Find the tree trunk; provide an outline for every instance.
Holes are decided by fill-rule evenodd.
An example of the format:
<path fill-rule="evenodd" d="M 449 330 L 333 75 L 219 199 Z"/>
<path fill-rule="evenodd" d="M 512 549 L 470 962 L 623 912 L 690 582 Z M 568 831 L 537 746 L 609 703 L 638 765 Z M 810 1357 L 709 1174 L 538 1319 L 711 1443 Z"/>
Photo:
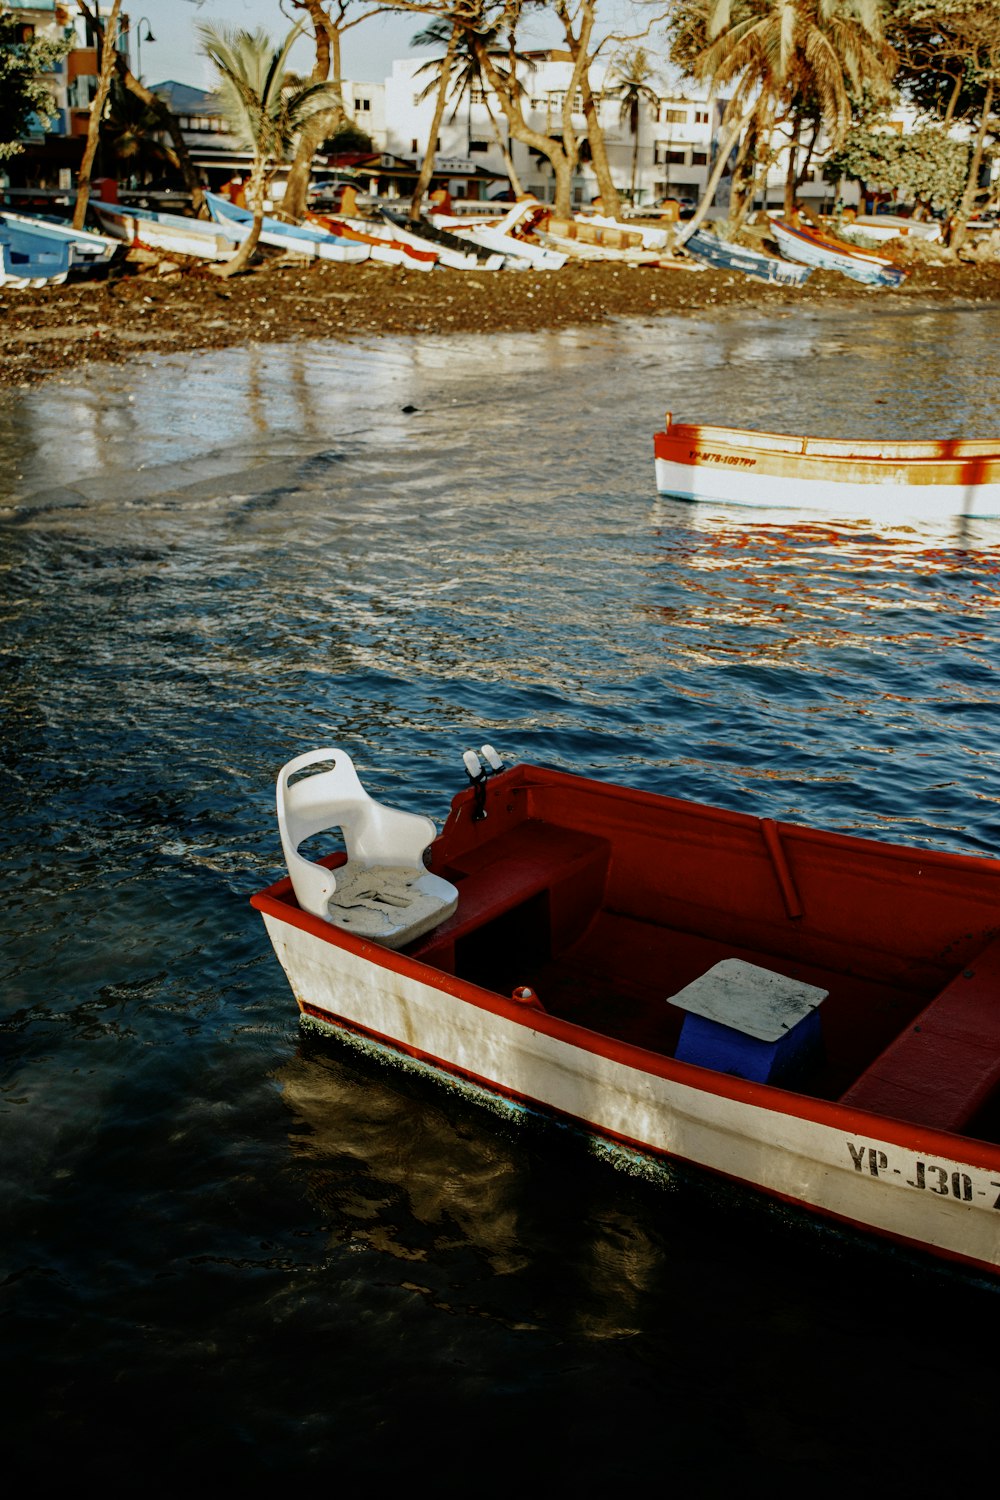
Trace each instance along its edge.
<path fill-rule="evenodd" d="M 248 235 L 231 259 L 221 264 L 213 264 L 210 268 L 217 276 L 226 277 L 242 273 L 249 265 L 256 251 L 261 236 L 264 214 L 264 181 L 267 163 L 261 158 L 253 163 L 247 185 L 247 202 L 253 213 L 253 221 Z"/>
<path fill-rule="evenodd" d="M 173 154 L 168 153 L 168 160 L 180 171 L 196 212 L 202 217 L 208 216 L 204 200 L 204 190 L 198 173 L 191 159 L 178 121 L 166 104 L 133 75 L 124 56 L 114 49 L 114 65 L 125 88 L 155 112 L 163 128 L 170 137 L 173 145 Z M 91 22 L 103 44 L 104 27 L 95 5 L 88 4 L 88 0 L 77 0 L 80 10 Z"/>
<path fill-rule="evenodd" d="M 581 92 L 588 141 L 590 146 L 591 162 L 605 214 L 616 219 L 621 216 L 621 200 L 611 174 L 603 131 L 600 123 L 598 106 L 592 91 L 588 63 L 573 72 Z M 576 64 L 589 45 L 594 23 L 593 0 L 585 0 L 581 7 L 582 23 L 579 37 L 573 30 L 573 18 L 564 0 L 555 7 L 563 28 L 568 51 Z"/>
<path fill-rule="evenodd" d="M 507 144 L 484 91 L 484 101 L 495 141 L 502 154 L 507 170 L 512 190 L 517 198 L 524 197 L 524 190 Z"/>
<path fill-rule="evenodd" d="M 699 228 L 706 216 L 719 182 L 722 178 L 729 155 L 744 128 L 754 116 L 757 106 L 754 105 L 735 121 L 724 132 L 701 199 L 694 215 L 680 230 L 675 241 L 676 246 L 681 246 L 687 238 Z"/>
<path fill-rule="evenodd" d="M 90 110 L 86 144 L 78 178 L 77 194 L 72 223 L 73 229 L 81 229 L 85 221 L 88 203 L 92 170 L 99 140 L 100 126 L 109 91 L 111 76 L 114 70 L 121 0 L 113 0 L 112 7 L 106 27 L 101 37 L 100 66 L 97 89 Z"/>
<path fill-rule="evenodd" d="M 591 162 L 605 214 L 614 219 L 621 218 L 621 202 L 619 193 L 613 181 L 607 157 L 606 145 L 599 119 L 599 112 L 590 84 L 589 76 L 585 73 L 581 81 L 587 135 L 591 152 Z"/>
<path fill-rule="evenodd" d="M 755 192 L 758 163 L 756 153 L 760 134 L 758 122 L 754 121 L 745 133 L 739 145 L 733 170 L 728 219 L 729 230 L 734 235 L 740 230 L 748 215 Z"/>
<path fill-rule="evenodd" d="M 798 162 L 799 136 L 801 125 L 801 118 L 796 113 L 790 123 L 790 137 L 784 187 L 783 209 L 785 220 L 793 219 L 796 207 L 797 166 Z"/>
<path fill-rule="evenodd" d="M 960 204 L 952 222 L 952 228 L 948 238 L 948 247 L 957 254 L 967 236 L 967 223 L 973 208 L 978 187 L 978 179 L 983 157 L 983 148 L 991 114 L 995 87 L 994 80 L 990 79 L 987 85 L 965 187 Z"/>
<path fill-rule="evenodd" d="M 640 111 L 637 106 L 630 121 L 633 138 L 633 147 L 630 192 L 631 200 L 631 206 L 634 212 L 636 205 L 636 186 L 638 167 Z"/>
<path fill-rule="evenodd" d="M 573 167 L 576 157 L 568 155 L 562 143 L 531 128 L 524 118 L 519 101 L 516 78 L 512 70 L 509 79 L 505 80 L 498 72 L 488 51 L 473 32 L 469 37 L 483 75 L 488 81 L 503 111 L 512 138 L 537 151 L 550 161 L 555 176 L 556 192 L 555 209 L 559 213 L 569 217 Z"/>
<path fill-rule="evenodd" d="M 445 56 L 441 63 L 434 112 L 424 156 L 410 204 L 409 218 L 414 221 L 419 215 L 422 202 L 433 175 L 435 156 L 440 126 L 445 110 L 454 59 L 458 48 L 459 32 L 456 24 L 450 36 Z"/>
<path fill-rule="evenodd" d="M 332 108 L 312 117 L 301 132 L 287 180 L 281 216 L 300 223 L 306 212 L 313 157 L 317 148 L 326 137 L 341 127 L 345 119 L 343 101 L 340 56 L 340 30 L 325 12 L 320 0 L 295 0 L 298 8 L 307 10 L 314 26 L 316 55 L 309 81 L 315 84 L 325 83 L 333 70 L 332 86 L 335 98 Z"/>

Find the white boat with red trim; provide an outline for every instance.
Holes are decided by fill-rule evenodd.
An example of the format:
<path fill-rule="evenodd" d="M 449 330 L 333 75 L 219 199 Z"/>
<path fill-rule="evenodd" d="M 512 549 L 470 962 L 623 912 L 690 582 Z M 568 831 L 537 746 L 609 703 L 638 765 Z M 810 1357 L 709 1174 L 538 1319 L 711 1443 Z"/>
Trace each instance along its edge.
<path fill-rule="evenodd" d="M 464 754 L 467 784 L 455 795 L 440 835 L 431 819 L 372 798 L 343 748 L 311 750 L 287 762 L 277 778 L 277 817 L 288 875 L 253 897 L 305 1021 L 396 1062 L 459 1085 L 493 1108 L 541 1113 L 578 1129 L 626 1162 L 688 1163 L 837 1223 L 989 1274 L 1000 1275 L 1000 860 L 874 841 L 681 800 L 528 764 L 506 765 L 491 747 Z M 343 848 L 317 857 L 317 839 L 336 829 Z"/>
<path fill-rule="evenodd" d="M 772 509 L 820 510 L 863 516 L 890 514 L 914 518 L 957 516 L 987 518 L 1000 516 L 1000 441 L 961 439 L 897 441 L 836 439 L 770 433 L 715 425 L 674 422 L 668 412 L 664 428 L 654 435 L 655 476 L 658 493 L 684 499 Z"/>

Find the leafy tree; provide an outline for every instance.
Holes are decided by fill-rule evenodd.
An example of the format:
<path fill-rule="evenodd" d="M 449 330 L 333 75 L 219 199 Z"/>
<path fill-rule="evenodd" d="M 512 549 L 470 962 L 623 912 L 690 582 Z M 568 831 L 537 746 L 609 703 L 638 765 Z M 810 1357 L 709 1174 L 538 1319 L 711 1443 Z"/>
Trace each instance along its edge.
<path fill-rule="evenodd" d="M 203 22 L 199 27 L 204 52 L 218 72 L 218 99 L 233 135 L 254 156 L 247 186 L 247 200 L 253 214 L 251 230 L 234 257 L 221 268 L 221 274 L 234 274 L 245 269 L 257 247 L 263 223 L 265 187 L 279 164 L 286 159 L 298 134 L 317 111 L 329 109 L 333 93 L 327 84 L 299 83 L 286 70 L 288 56 L 303 27 L 301 21 L 290 30 L 283 43 L 275 45 L 265 31 L 215 27 Z"/>
<path fill-rule="evenodd" d="M 630 196 L 635 206 L 642 109 L 644 104 L 652 108 L 654 116 L 659 106 L 659 97 L 655 84 L 659 82 L 659 75 L 647 50 L 640 46 L 622 52 L 612 65 L 606 91 L 611 96 L 620 100 L 619 120 L 628 124 L 633 143 Z"/>
<path fill-rule="evenodd" d="M 50 89 L 40 74 L 58 63 L 69 51 L 70 39 L 21 41 L 22 24 L 12 13 L 0 13 L 0 162 L 23 151 L 23 139 L 36 119 L 45 127 L 56 114 L 55 102 Z"/>
<path fill-rule="evenodd" d="M 827 133 L 834 148 L 842 142 L 852 118 L 852 97 L 859 95 L 866 84 L 875 91 L 888 92 L 896 57 L 882 33 L 878 0 L 689 0 L 674 17 L 671 56 L 699 81 L 708 81 L 715 90 L 731 89 L 716 159 L 702 201 L 688 227 L 688 233 L 704 218 L 730 154 L 744 128 L 756 121 L 761 138 L 768 139 L 778 120 L 789 123 L 791 153 L 797 155 L 802 124 L 811 116 Z"/>
<path fill-rule="evenodd" d="M 868 185 L 886 184 L 901 193 L 907 200 L 939 208 L 949 215 L 954 212 L 961 198 L 967 177 L 970 148 L 968 143 L 951 137 L 943 125 L 930 125 L 904 135 L 866 123 L 851 128 L 842 146 L 828 157 L 824 165 L 824 177 L 834 182 L 848 176 Z"/>
<path fill-rule="evenodd" d="M 944 123 L 963 117 L 974 130 L 965 183 L 949 232 L 948 243 L 956 252 L 965 239 L 967 222 L 975 204 L 988 134 L 996 137 L 1000 124 L 995 111 L 1000 77 L 1000 0 L 892 0 L 893 24 L 905 62 L 905 87 L 914 98 L 928 102 L 928 80 L 937 88 L 929 97 L 944 102 Z"/>
<path fill-rule="evenodd" d="M 374 143 L 371 136 L 354 123 L 345 123 L 341 128 L 323 140 L 318 150 L 329 155 L 353 153 L 373 153 Z"/>
<path fill-rule="evenodd" d="M 436 77 L 421 94 L 422 99 L 433 90 L 435 102 L 427 143 L 411 199 L 410 210 L 411 220 L 419 216 L 422 201 L 432 178 L 439 131 L 446 110 L 448 97 L 452 82 L 452 73 L 460 53 L 463 36 L 463 28 L 456 13 L 451 19 L 441 18 L 447 39 L 444 55 L 434 63 Z"/>
<path fill-rule="evenodd" d="M 112 77 L 101 135 L 102 145 L 128 176 L 143 181 L 151 175 L 159 175 L 166 166 L 176 164 L 169 146 L 160 138 L 162 124 L 159 112 L 128 91 L 117 73 Z"/>

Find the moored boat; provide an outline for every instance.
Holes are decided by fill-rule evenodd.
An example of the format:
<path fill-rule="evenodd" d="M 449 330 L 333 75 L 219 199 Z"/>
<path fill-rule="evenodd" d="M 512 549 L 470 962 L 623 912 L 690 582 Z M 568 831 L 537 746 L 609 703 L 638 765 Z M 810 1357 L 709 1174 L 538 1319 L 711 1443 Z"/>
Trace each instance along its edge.
<path fill-rule="evenodd" d="M 1000 441 L 981 441 L 956 438 L 933 441 L 842 440 L 771 433 L 704 424 L 675 423 L 668 412 L 664 427 L 653 439 L 657 491 L 686 500 L 707 500 L 753 507 L 833 510 L 842 514 L 875 515 L 889 512 L 905 517 L 1000 516 Z"/>
<path fill-rule="evenodd" d="M 812 267 L 786 261 L 749 248 L 722 240 L 714 234 L 699 229 L 678 237 L 678 245 L 692 257 L 715 269 L 733 270 L 767 282 L 800 285 L 812 274 Z"/>
<path fill-rule="evenodd" d="M 568 257 L 566 252 L 542 245 L 528 237 L 516 235 L 513 231 L 523 222 L 525 216 L 523 204 L 515 204 L 511 210 L 499 219 L 473 220 L 436 213 L 432 214 L 432 222 L 439 228 L 444 229 L 461 239 L 470 240 L 490 251 L 504 255 L 506 268 L 524 267 L 539 270 L 559 270 L 566 264 Z"/>
<path fill-rule="evenodd" d="M 897 286 L 905 279 L 906 271 L 884 259 L 834 243 L 810 228 L 775 219 L 771 224 L 771 232 L 784 257 L 821 269 L 833 270 L 865 285 L 878 286 Z"/>
<path fill-rule="evenodd" d="M 493 1106 L 554 1116 L 631 1159 L 686 1162 L 818 1215 L 994 1275 L 1000 1274 L 1000 861 L 928 848 L 910 848 L 702 805 L 532 765 L 509 766 L 488 746 L 464 756 L 468 783 L 454 798 L 440 835 L 429 818 L 376 803 L 363 789 L 348 753 L 331 747 L 297 756 L 278 773 L 277 812 L 288 876 L 253 897 L 305 1021 L 462 1087 Z M 342 830 L 346 849 L 313 862 L 299 846 L 325 830 Z"/>

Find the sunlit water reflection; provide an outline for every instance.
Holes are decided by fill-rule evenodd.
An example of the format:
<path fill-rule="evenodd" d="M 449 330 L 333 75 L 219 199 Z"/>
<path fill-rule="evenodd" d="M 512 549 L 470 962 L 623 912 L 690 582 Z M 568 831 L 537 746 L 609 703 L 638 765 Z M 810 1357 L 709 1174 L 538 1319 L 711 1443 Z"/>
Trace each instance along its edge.
<path fill-rule="evenodd" d="M 829 1461 L 832 1411 L 864 1355 L 894 1340 L 899 1365 L 882 1423 L 909 1420 L 915 1391 L 946 1420 L 962 1367 L 964 1427 L 992 1412 L 995 1380 L 972 1339 L 991 1293 L 797 1222 L 680 1173 L 653 1183 L 617 1174 L 564 1135 L 493 1117 L 454 1095 L 299 1034 L 292 1000 L 247 896 L 280 873 L 272 778 L 288 755 L 325 742 L 347 746 L 373 792 L 441 819 L 462 778 L 460 750 L 488 738 L 507 754 L 733 807 L 916 843 L 993 855 L 998 841 L 997 618 L 1000 522 L 899 525 L 688 506 L 655 495 L 651 436 L 669 408 L 676 418 L 836 436 L 995 437 L 1000 311 L 880 313 L 872 311 L 622 324 L 587 333 L 264 348 L 154 360 L 8 394 L 0 406 L 0 501 L 3 505 L 6 902 L 3 1145 L 8 1261 L 6 1349 L 24 1376 L 11 1407 L 23 1462 L 57 1428 L 89 1465 L 130 1472 L 149 1460 L 147 1414 L 168 1405 L 177 1419 L 167 1467 L 216 1457 L 224 1471 L 411 1476 L 415 1445 L 449 1415 L 444 1469 L 462 1475 L 519 1422 L 586 1439 L 552 1473 L 621 1481 L 694 1444 L 716 1478 L 742 1475 L 747 1454 L 785 1476 Z M 850 1423 L 836 1430 L 840 1458 L 899 1481 L 899 1461 Z M 947 1309 L 931 1329 L 908 1316 L 913 1296 Z"/>

